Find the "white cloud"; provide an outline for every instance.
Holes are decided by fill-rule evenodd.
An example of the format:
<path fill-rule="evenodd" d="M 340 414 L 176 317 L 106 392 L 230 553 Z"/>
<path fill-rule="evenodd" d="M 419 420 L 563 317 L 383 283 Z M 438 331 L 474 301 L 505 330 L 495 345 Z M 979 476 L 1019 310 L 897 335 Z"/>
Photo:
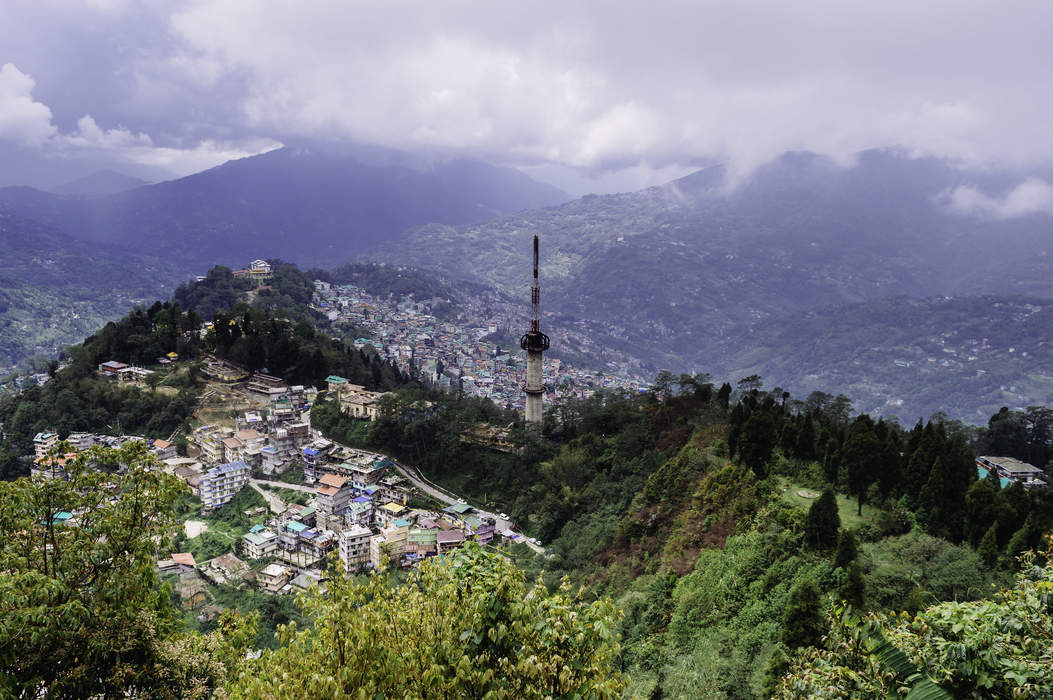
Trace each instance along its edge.
<path fill-rule="evenodd" d="M 1029 178 L 1000 197 L 992 197 L 982 192 L 973 185 L 961 186 L 943 197 L 953 211 L 961 214 L 985 216 L 997 219 L 1007 219 L 1036 214 L 1044 214 L 1053 215 L 1053 184 L 1037 178 Z"/>
<path fill-rule="evenodd" d="M 21 72 L 14 64 L 6 63 L 0 69 L 0 139 L 11 141 L 20 145 L 39 146 L 48 140 L 57 131 L 51 122 L 52 114 L 47 105 L 34 101 L 32 94 L 35 83 L 31 77 Z"/>
<path fill-rule="evenodd" d="M 649 4 L 594 0 L 570 3 L 401 0 L 393 4 L 368 0 L 166 0 L 138 4 L 117 0 L 41 0 L 36 3 L 0 3 L 0 42 L 13 62 L 35 75 L 59 126 L 90 113 L 100 125 L 124 124 L 132 134 L 147 133 L 161 146 L 268 137 L 283 141 L 299 137 L 347 139 L 392 146 L 450 149 L 518 166 L 569 166 L 588 173 L 646 168 L 656 174 L 722 160 L 738 178 L 787 150 L 812 150 L 846 164 L 862 149 L 883 147 L 975 165 L 1029 166 L 1053 161 L 1053 132 L 1046 123 L 1053 110 L 1053 91 L 1043 90 L 1053 55 L 1047 28 L 1053 24 L 1053 4 L 1040 0 L 962 5 L 960 0 L 831 3 L 827 0 L 674 0 Z"/>
<path fill-rule="evenodd" d="M 100 127 L 91 115 L 84 115 L 77 122 L 76 130 L 63 134 L 52 122 L 52 112 L 48 106 L 33 99 L 34 80 L 9 62 L 0 69 L 0 139 L 36 149 L 48 157 L 69 159 L 90 158 L 115 164 L 125 163 L 155 167 L 176 175 L 187 175 L 231 160 L 261 153 L 279 147 L 280 143 L 272 139 L 206 140 L 183 146 L 158 146 L 147 133 L 136 133 L 121 125 L 107 129 Z"/>
<path fill-rule="evenodd" d="M 552 162 L 588 168 L 620 168 L 647 162 L 659 167 L 722 159 L 743 173 L 787 150 L 808 149 L 847 163 L 859 149 L 888 147 L 975 164 L 1053 159 L 1053 137 L 1038 127 L 1053 107 L 1053 98 L 1032 87 L 1045 82 L 1044 67 L 1053 56 L 1043 30 L 1051 10 L 1038 3 L 1023 3 L 1013 11 L 994 6 L 963 12 L 953 0 L 913 3 L 672 2 L 655 7 L 624 3 L 541 4 L 404 2 L 395 4 L 324 0 L 268 3 L 266 12 L 247 0 L 192 0 L 172 14 L 172 29 L 190 51 L 243 76 L 247 90 L 241 105 L 248 124 L 279 133 L 335 134 L 396 146 L 422 145 L 470 149 L 523 162 Z"/>

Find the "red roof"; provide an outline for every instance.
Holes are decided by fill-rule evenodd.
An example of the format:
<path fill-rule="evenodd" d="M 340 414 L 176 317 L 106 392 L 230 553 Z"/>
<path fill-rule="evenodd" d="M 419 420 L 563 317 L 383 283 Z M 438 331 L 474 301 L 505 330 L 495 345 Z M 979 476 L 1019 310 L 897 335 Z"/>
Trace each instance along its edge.
<path fill-rule="evenodd" d="M 192 553 L 176 553 L 171 555 L 171 560 L 176 563 L 192 567 L 196 567 L 196 563 Z"/>
<path fill-rule="evenodd" d="M 319 481 L 323 484 L 338 489 L 344 486 L 347 481 L 346 477 L 341 476 L 334 474 L 325 474 Z"/>

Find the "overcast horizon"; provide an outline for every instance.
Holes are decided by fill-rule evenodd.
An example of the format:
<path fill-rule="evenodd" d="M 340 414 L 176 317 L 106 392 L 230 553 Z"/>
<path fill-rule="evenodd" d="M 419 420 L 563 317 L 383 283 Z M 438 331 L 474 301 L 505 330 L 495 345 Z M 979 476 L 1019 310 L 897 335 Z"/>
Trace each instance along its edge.
<path fill-rule="evenodd" d="M 811 150 L 848 165 L 857 151 L 889 147 L 911 155 L 943 158 L 966 169 L 1007 168 L 1023 173 L 1053 164 L 1053 136 L 1047 127 L 1053 96 L 1043 88 L 1053 49 L 1046 37 L 1053 6 L 1037 2 L 985 5 L 940 0 L 926 3 L 795 2 L 671 2 L 656 6 L 600 2 L 508 4 L 406 2 L 399 5 L 333 1 L 258 3 L 242 0 L 127 2 L 123 0 L 45 1 L 0 6 L 0 184 L 54 186 L 101 167 L 152 180 L 177 177 L 303 139 L 355 142 L 472 157 L 516 168 L 575 194 L 629 190 L 664 182 L 719 161 L 739 178 L 788 150 Z M 961 206 L 1001 212 L 1053 211 L 1053 187 L 1043 179 L 1024 179 L 1018 188 L 1002 194 L 963 189 Z"/>

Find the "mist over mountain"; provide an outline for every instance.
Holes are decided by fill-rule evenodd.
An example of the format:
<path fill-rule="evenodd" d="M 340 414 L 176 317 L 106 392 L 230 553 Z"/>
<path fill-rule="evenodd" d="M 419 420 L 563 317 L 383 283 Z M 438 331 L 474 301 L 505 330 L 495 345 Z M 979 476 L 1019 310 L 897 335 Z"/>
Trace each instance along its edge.
<path fill-rule="evenodd" d="M 194 175 L 88 200 L 46 193 L 22 187 L 0 189 L 0 208 L 43 223 L 78 239 L 134 247 L 179 263 L 184 267 L 202 269 L 216 263 L 238 265 L 253 257 L 276 257 L 306 265 L 332 264 L 391 238 L 405 229 L 427 223 L 467 224 L 529 208 L 565 201 L 570 196 L 551 186 L 538 183 L 514 169 L 494 167 L 478 161 L 429 159 L 380 148 L 311 146 L 281 149 L 228 163 Z"/>
<path fill-rule="evenodd" d="M 103 169 L 81 177 L 52 189 L 57 194 L 79 197 L 96 197 L 119 193 L 151 183 L 145 180 L 107 169 Z"/>
<path fill-rule="evenodd" d="M 149 185 L 113 172 L 99 172 L 50 193 L 30 187 L 0 188 L 0 236 L 6 251 L 0 259 L 6 335 L 0 354 L 0 368 L 35 354 L 50 354 L 136 303 L 165 297 L 176 284 L 219 263 L 238 268 L 254 258 L 279 258 L 305 265 L 334 266 L 370 246 L 386 242 L 405 229 L 430 222 L 467 223 L 568 199 L 566 194 L 516 171 L 469 160 L 431 158 L 378 148 L 313 144 L 242 159 L 181 179 Z M 56 313 L 74 299 L 91 305 L 74 313 L 84 323 L 68 323 L 73 316 Z"/>
<path fill-rule="evenodd" d="M 179 270 L 163 259 L 118 246 L 86 242 L 70 237 L 44 224 L 0 210 L 0 332 L 0 375 L 9 367 L 33 355 L 54 356 L 66 345 L 82 338 L 135 304 L 147 302 L 166 295 L 171 281 L 180 277 Z"/>
<path fill-rule="evenodd" d="M 585 197 L 565 204 L 463 227 L 431 225 L 411 231 L 402 243 L 373 251 L 381 259 L 433 268 L 486 283 L 527 299 L 530 236 L 541 235 L 543 306 L 565 313 L 601 320 L 656 365 L 682 371 L 767 365 L 763 362 L 735 362 L 735 355 L 750 351 L 750 331 L 763 322 L 777 322 L 817 308 L 865 302 L 892 296 L 927 297 L 938 295 L 1021 294 L 1053 298 L 1053 231 L 1049 215 L 1039 212 L 1000 218 L 961 211 L 954 199 L 967 186 L 998 194 L 1014 187 L 1023 179 L 1010 173 L 965 173 L 937 160 L 907 158 L 894 153 L 876 151 L 860 154 L 856 165 L 844 168 L 813 154 L 789 153 L 729 191 L 722 168 L 710 168 L 662 186 L 633 193 Z M 803 374 L 823 373 L 822 365 L 815 364 Z M 773 383 L 788 381 L 791 377 L 771 376 Z"/>

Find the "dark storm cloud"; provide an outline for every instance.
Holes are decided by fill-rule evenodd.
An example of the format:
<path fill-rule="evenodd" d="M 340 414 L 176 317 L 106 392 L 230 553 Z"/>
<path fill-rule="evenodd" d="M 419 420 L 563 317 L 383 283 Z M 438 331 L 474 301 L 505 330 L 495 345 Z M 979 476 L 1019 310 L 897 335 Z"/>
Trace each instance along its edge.
<path fill-rule="evenodd" d="M 1046 127 L 1053 103 L 1045 72 L 1053 62 L 1053 44 L 1047 40 L 1053 7 L 1043 2 L 976 3 L 944 0 L 917 2 L 536 2 L 395 2 L 204 0 L 141 3 L 101 1 L 22 3 L 0 10 L 0 60 L 36 82 L 30 100 L 51 111 L 51 120 L 23 114 L 22 131 L 0 128 L 0 139 L 37 139 L 51 127 L 53 149 L 62 150 L 86 113 L 104 135 L 116 129 L 105 152 L 115 156 L 165 148 L 169 164 L 197 151 L 182 167 L 202 161 L 200 143 L 211 140 L 214 158 L 304 136 L 453 150 L 544 171 L 614 172 L 642 182 L 673 175 L 719 159 L 741 176 L 787 149 L 810 149 L 846 163 L 862 148 L 891 147 L 921 155 L 937 155 L 971 167 L 1047 163 L 1053 155 L 1053 136 Z"/>

